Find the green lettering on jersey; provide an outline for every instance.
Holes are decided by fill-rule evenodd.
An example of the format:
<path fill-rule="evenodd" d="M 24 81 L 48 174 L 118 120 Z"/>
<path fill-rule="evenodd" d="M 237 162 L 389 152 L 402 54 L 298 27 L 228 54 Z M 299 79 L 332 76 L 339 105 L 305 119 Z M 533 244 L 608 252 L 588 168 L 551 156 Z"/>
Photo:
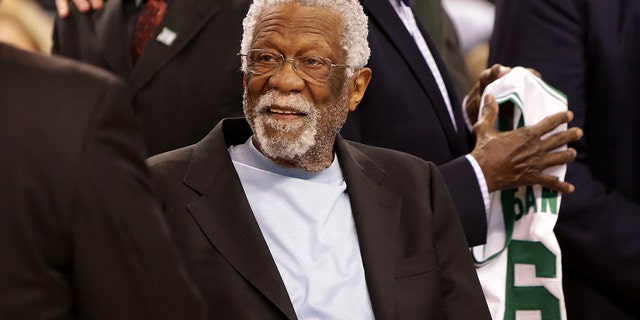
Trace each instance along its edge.
<path fill-rule="evenodd" d="M 533 208 L 533 213 L 537 212 L 537 208 L 536 199 L 533 189 L 533 186 L 529 185 L 527 187 L 526 185 L 525 200 L 525 214 L 529 214 L 531 208 Z"/>
<path fill-rule="evenodd" d="M 542 212 L 547 212 L 547 203 L 549 207 L 552 214 L 557 214 L 558 210 L 557 205 L 558 196 L 558 192 L 544 187 L 542 189 L 542 201 L 541 206 Z"/>
<path fill-rule="evenodd" d="M 509 217 L 511 216 L 515 217 L 515 221 L 519 220 L 523 216 L 524 212 L 524 205 L 521 199 L 515 196 L 518 190 L 517 188 L 515 189 L 503 190 L 501 193 L 501 203 L 505 217 Z"/>
<path fill-rule="evenodd" d="M 508 249 L 507 266 L 507 280 L 506 291 L 505 320 L 516 320 L 516 310 L 540 310 L 542 319 L 549 320 L 561 320 L 560 301 L 542 286 L 515 286 L 515 277 L 514 273 L 516 264 L 530 264 L 535 266 L 537 278 L 552 278 L 556 277 L 556 256 L 540 242 L 524 241 L 513 239 Z"/>

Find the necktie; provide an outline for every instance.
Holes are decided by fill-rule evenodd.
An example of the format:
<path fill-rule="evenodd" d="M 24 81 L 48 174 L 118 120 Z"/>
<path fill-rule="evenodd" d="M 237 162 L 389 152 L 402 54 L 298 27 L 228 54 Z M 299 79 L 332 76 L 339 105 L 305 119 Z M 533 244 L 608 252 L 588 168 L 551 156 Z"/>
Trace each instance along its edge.
<path fill-rule="evenodd" d="M 156 29 L 163 19 L 166 12 L 166 4 L 165 0 L 148 0 L 136 23 L 133 40 L 132 49 L 132 56 L 134 63 L 135 63 L 142 53 L 154 33 Z"/>
<path fill-rule="evenodd" d="M 401 2 L 403 2 L 406 6 L 411 8 L 412 6 L 412 0 L 401 0 Z"/>

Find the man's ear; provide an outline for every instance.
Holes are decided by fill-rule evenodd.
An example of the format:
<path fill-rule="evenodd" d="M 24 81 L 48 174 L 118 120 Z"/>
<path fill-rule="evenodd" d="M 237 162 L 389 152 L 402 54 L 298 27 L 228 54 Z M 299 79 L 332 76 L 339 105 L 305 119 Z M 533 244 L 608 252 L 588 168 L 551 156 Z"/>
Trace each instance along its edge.
<path fill-rule="evenodd" d="M 355 80 L 354 88 L 350 98 L 349 107 L 349 111 L 355 111 L 358 105 L 362 99 L 365 93 L 367 87 L 371 79 L 372 71 L 370 68 L 365 67 L 359 70 L 358 70 L 356 75 L 354 76 Z"/>

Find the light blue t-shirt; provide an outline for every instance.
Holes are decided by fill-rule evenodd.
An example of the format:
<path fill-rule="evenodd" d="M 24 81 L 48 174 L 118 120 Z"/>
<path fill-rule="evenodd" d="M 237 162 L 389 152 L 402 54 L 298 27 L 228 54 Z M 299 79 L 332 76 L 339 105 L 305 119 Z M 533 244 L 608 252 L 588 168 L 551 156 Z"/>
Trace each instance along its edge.
<path fill-rule="evenodd" d="M 228 149 L 254 214 L 285 285 L 294 308 L 299 319 L 374 319 L 366 282 L 355 226 L 344 179 L 336 156 L 330 167 L 316 173 L 279 166 L 261 154 L 249 140 L 245 143 Z"/>

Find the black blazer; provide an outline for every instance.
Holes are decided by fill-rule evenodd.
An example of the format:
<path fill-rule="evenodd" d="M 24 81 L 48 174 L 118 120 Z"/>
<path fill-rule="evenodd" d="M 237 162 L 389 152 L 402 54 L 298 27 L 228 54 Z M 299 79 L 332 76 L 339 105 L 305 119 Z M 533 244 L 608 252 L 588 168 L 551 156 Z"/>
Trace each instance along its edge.
<path fill-rule="evenodd" d="M 376 319 L 489 319 L 488 311 L 455 210 L 443 181 L 435 166 L 409 155 L 350 142 L 338 138 L 335 148 L 346 182 L 360 245 L 368 288 Z M 211 309 L 210 319 L 297 319 L 292 304 L 248 202 L 227 150 L 228 146 L 244 143 L 252 133 L 244 119 L 229 119 L 222 122 L 204 139 L 195 145 L 153 157 L 148 160 L 166 216 L 189 269 Z"/>
<path fill-rule="evenodd" d="M 566 180 L 576 185 L 576 192 L 563 197 L 558 221 L 555 230 L 563 255 L 564 285 L 569 319 L 640 319 L 640 206 L 640 91 L 640 2 L 633 0 L 526 0 L 508 1 L 504 0 L 496 2 L 496 23 L 492 41 L 490 62 L 531 67 L 539 70 L 545 80 L 568 95 L 569 108 L 576 115 L 571 125 L 582 127 L 586 136 L 573 146 L 579 151 L 577 161 L 568 164 Z"/>
<path fill-rule="evenodd" d="M 149 156 L 197 142 L 209 132 L 219 120 L 225 117 L 242 115 L 242 75 L 240 71 L 240 60 L 238 56 L 242 31 L 241 23 L 248 9 L 249 0 L 180 0 L 170 1 L 166 16 L 158 28 L 156 34 L 166 27 L 177 35 L 173 43 L 168 46 L 156 40 L 154 36 L 135 66 L 132 65 L 130 52 L 131 44 L 123 11 L 126 0 L 108 0 L 102 10 L 88 14 L 79 13 L 73 6 L 69 18 L 56 20 L 53 52 L 99 66 L 116 74 L 126 80 L 127 89 L 137 116 L 141 123 Z"/>
<path fill-rule="evenodd" d="M 486 242 L 486 213 L 476 176 L 469 162 L 463 156 L 471 151 L 471 137 L 462 118 L 460 107 L 443 63 L 425 31 L 421 30 L 433 54 L 445 80 L 459 131 L 455 131 L 441 94 L 427 64 L 414 41 L 388 0 L 361 0 L 365 10 L 369 17 L 369 44 L 371 48 L 371 56 L 368 65 L 373 71 L 372 79 L 363 100 L 356 111 L 351 113 L 341 133 L 345 138 L 367 144 L 389 148 L 409 153 L 438 165 L 450 189 L 458 210 L 470 246 Z"/>
<path fill-rule="evenodd" d="M 201 319 L 204 315 L 202 306 L 170 240 L 166 224 L 152 198 L 143 159 L 142 146 L 131 110 L 125 101 L 123 87 L 115 78 L 96 68 L 33 54 L 0 44 L 0 138 L 0 189 L 0 319 Z"/>

